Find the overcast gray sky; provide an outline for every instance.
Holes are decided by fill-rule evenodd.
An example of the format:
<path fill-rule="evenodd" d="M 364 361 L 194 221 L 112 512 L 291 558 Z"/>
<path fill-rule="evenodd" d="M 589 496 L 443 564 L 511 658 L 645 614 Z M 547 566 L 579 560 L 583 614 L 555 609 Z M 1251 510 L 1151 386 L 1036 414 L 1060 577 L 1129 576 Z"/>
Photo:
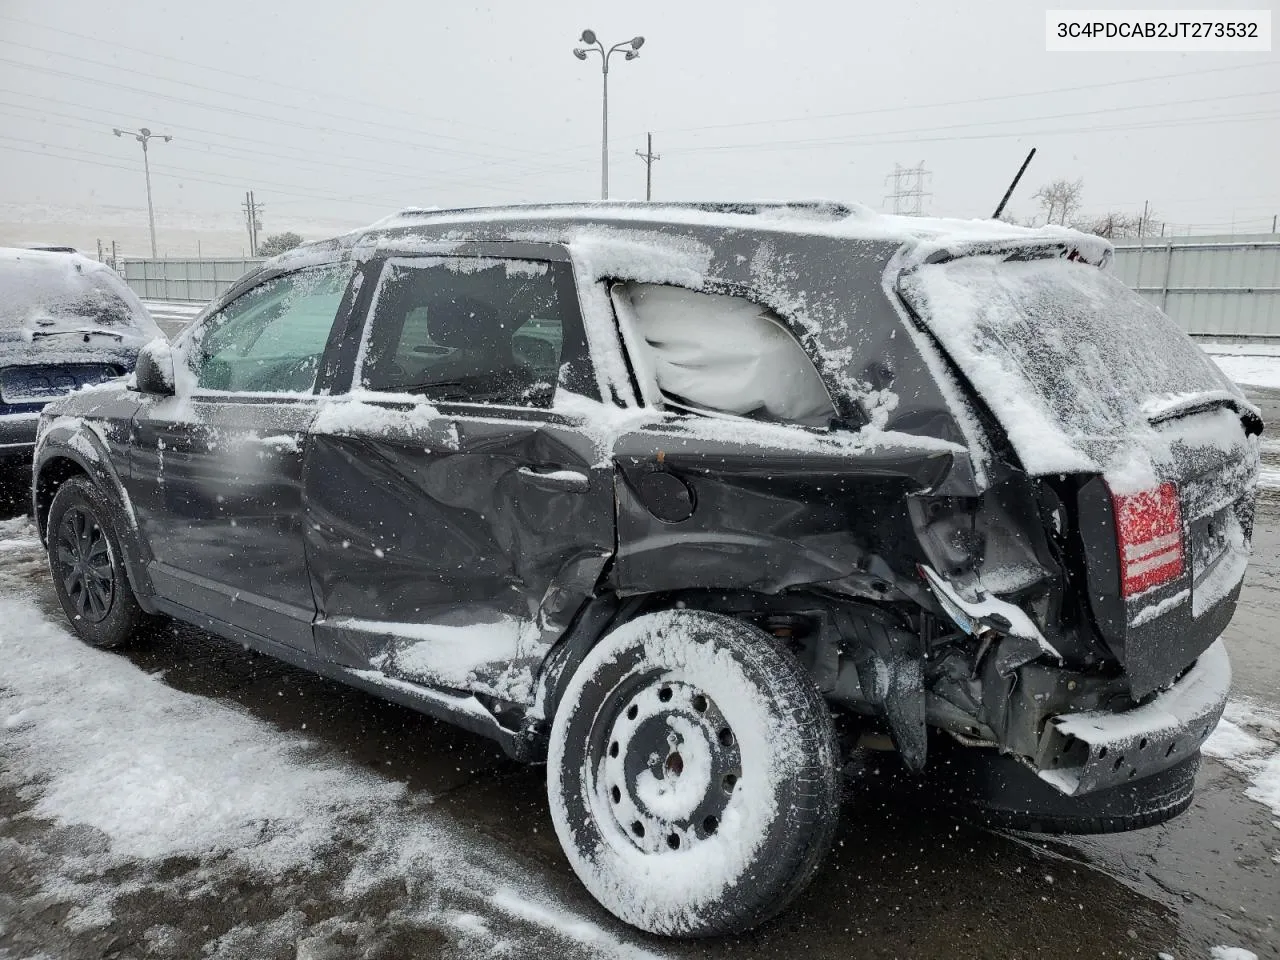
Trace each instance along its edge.
<path fill-rule="evenodd" d="M 600 61 L 578 62 L 570 52 L 583 27 L 592 26 L 608 44 L 644 34 L 643 56 L 630 63 L 614 57 L 610 76 L 612 196 L 643 198 L 644 166 L 634 153 L 653 130 L 655 198 L 831 197 L 884 206 L 885 178 L 898 162 L 930 169 L 928 213 L 987 216 L 1030 145 L 1040 150 L 1012 208 L 1029 216 L 1035 187 L 1056 176 L 1085 179 L 1085 211 L 1140 210 L 1145 199 L 1163 219 L 1198 229 L 1265 228 L 1280 209 L 1280 58 L 1275 54 L 1072 54 L 1044 52 L 1044 5 L 1018 1 L 853 3 L 847 0 L 445 3 L 244 2 L 184 3 L 0 0 L 0 202 L 25 210 L 72 207 L 89 219 L 115 208 L 144 209 L 139 146 L 111 135 L 112 126 L 147 126 L 176 138 L 152 147 L 156 204 L 166 221 L 233 222 L 247 187 L 266 205 L 268 223 L 311 223 L 319 229 L 364 223 L 400 206 L 595 198 L 599 188 Z"/>

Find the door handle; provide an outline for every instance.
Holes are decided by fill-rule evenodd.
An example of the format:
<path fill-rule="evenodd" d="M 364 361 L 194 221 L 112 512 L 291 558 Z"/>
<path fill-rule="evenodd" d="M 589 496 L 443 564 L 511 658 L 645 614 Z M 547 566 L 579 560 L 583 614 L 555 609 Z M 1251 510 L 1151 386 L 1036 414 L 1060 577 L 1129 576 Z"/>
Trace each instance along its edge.
<path fill-rule="evenodd" d="M 552 490 L 561 490 L 577 492 L 586 492 L 589 488 L 589 476 L 578 471 L 561 469 L 539 469 L 527 466 L 521 466 L 517 471 L 521 476 L 529 480 L 533 485 L 543 489 Z"/>

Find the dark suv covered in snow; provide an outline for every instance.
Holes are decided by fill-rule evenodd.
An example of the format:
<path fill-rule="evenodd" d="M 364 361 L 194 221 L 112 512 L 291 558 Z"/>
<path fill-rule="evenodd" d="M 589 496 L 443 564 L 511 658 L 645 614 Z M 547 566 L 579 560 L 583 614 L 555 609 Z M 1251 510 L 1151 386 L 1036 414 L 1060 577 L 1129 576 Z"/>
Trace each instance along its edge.
<path fill-rule="evenodd" d="M 1220 636 L 1232 616 L 1249 550 L 1261 423 L 1255 408 L 1167 318 L 1109 274 L 1107 242 L 1067 230 L 889 217 L 821 203 L 549 206 L 403 213 L 367 229 L 271 260 L 219 299 L 176 340 L 143 349 L 134 383 L 77 394 L 45 411 L 36 455 L 34 505 L 61 601 L 81 638 L 105 648 L 126 642 L 145 614 L 167 614 L 494 738 L 522 760 L 546 760 L 553 823 L 576 873 L 609 911 L 652 932 L 707 934 L 744 929 L 779 911 L 810 879 L 834 835 L 845 752 L 858 742 L 888 743 L 932 792 L 996 822 L 1047 830 L 1106 831 L 1159 823 L 1188 805 L 1201 744 L 1220 717 L 1231 677 Z"/>
<path fill-rule="evenodd" d="M 139 348 L 160 334 L 141 302 L 116 273 L 104 265 L 63 248 L 31 249 L 0 248 L 0 461 L 6 465 L 29 462 L 34 445 L 39 414 L 47 402 L 76 390 L 132 371 Z"/>

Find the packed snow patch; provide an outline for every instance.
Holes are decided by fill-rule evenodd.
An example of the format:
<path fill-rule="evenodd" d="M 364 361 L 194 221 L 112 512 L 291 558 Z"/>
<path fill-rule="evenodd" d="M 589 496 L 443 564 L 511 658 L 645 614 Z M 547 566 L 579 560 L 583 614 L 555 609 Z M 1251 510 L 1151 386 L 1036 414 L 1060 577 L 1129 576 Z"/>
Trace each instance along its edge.
<path fill-rule="evenodd" d="M 77 838 L 67 847 L 25 851 L 26 863 L 37 863 L 37 884 L 29 897 L 72 906 L 66 931 L 111 925 L 139 896 L 196 903 L 216 890 L 236 891 L 243 880 L 288 892 L 303 878 L 337 902 L 337 915 L 314 923 L 287 901 L 275 915 L 205 935 L 209 941 L 189 954 L 244 959 L 278 953 L 283 944 L 305 956 L 319 933 L 347 925 L 392 937 L 395 930 L 450 930 L 462 955 L 486 955 L 499 948 L 523 956 L 532 942 L 563 957 L 653 957 L 555 898 L 538 872 L 431 805 L 431 797 L 365 770 L 319 743 L 279 729 L 228 703 L 179 691 L 120 656 L 91 649 L 44 615 L 29 592 L 43 569 L 43 553 L 26 518 L 0 523 L 0 647 L 0 781 L 30 807 L 30 813 Z M 390 887 L 402 891 L 390 914 L 370 917 L 365 897 Z M 149 928 L 146 939 L 159 945 L 191 929 Z M 187 858 L 197 866 L 173 871 L 174 857 Z"/>
<path fill-rule="evenodd" d="M 1243 948 L 1219 945 L 1212 948 L 1211 953 L 1211 960 L 1259 960 L 1258 955 L 1251 951 Z"/>
<path fill-rule="evenodd" d="M 1210 356 L 1220 369 L 1233 381 L 1240 385 L 1276 389 L 1280 389 L 1280 356 L 1232 355 L 1223 355 L 1212 349 L 1208 349 Z"/>
<path fill-rule="evenodd" d="M 1276 817 L 1276 825 L 1280 828 L 1280 712 L 1249 700 L 1230 701 L 1217 728 L 1203 746 L 1203 751 L 1249 779 L 1250 785 L 1246 791 L 1246 796 L 1268 807 Z"/>

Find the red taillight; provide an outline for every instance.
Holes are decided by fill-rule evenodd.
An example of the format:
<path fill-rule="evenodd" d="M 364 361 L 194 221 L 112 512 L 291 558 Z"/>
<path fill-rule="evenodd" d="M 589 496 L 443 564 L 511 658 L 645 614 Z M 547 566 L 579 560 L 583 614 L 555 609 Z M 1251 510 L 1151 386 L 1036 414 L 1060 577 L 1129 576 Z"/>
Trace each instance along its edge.
<path fill-rule="evenodd" d="M 1177 486 L 1167 482 L 1154 489 L 1125 495 L 1112 492 L 1119 550 L 1122 596 L 1128 598 L 1180 577 L 1184 570 L 1184 552 L 1181 516 Z"/>

